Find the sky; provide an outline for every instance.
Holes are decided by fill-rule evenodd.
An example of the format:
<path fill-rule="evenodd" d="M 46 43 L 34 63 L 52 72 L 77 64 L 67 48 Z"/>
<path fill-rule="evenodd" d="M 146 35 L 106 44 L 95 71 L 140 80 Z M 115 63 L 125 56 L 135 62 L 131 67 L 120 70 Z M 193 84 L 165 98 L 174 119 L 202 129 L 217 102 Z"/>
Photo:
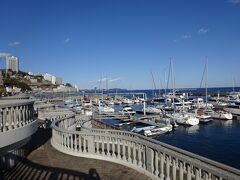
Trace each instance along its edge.
<path fill-rule="evenodd" d="M 232 86 L 235 78 L 236 86 L 240 85 L 240 0 L 129 0 L 20 0 L 1 0 L 0 21 L 0 55 L 9 54 L 19 57 L 20 61 L 20 69 L 27 72 L 34 72 L 49 73 L 63 78 L 67 82 L 78 85 L 82 89 L 91 89 L 95 87 L 100 87 L 99 79 L 108 80 L 108 88 L 147 89 L 154 87 L 153 78 L 157 88 L 165 88 L 171 57 L 173 64 L 173 71 L 176 88 L 195 88 L 200 86 L 206 55 L 208 59 L 208 87 Z M 4 67 L 2 58 L 1 67 Z"/>

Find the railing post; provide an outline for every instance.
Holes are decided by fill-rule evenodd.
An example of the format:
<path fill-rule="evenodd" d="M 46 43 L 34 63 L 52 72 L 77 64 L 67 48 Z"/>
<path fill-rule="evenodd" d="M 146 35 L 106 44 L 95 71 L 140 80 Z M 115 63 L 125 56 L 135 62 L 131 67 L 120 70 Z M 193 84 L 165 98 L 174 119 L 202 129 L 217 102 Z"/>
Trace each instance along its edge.
<path fill-rule="evenodd" d="M 122 146 L 123 148 L 123 159 L 125 162 L 126 158 L 126 144 L 127 140 L 123 140 Z"/>
<path fill-rule="evenodd" d="M 180 160 L 179 162 L 179 180 L 183 180 L 183 175 L 184 171 L 183 168 L 183 164 Z"/>
<path fill-rule="evenodd" d="M 158 163 L 159 163 L 158 159 L 159 161 L 158 156 L 158 151 L 155 151 L 155 173 L 154 171 L 155 176 L 159 177 L 157 176 L 159 175 L 159 171 L 158 168 L 159 170 Z"/>
<path fill-rule="evenodd" d="M 147 147 L 146 148 L 146 167 L 147 171 L 150 171 L 148 172 L 153 173 L 154 170 L 153 165 L 153 158 L 154 160 L 153 155 L 153 150 L 151 148 Z"/>
<path fill-rule="evenodd" d="M 88 148 L 88 153 L 93 154 L 95 154 L 95 148 L 94 139 L 93 135 L 89 135 L 91 136 L 87 136 L 88 143 L 88 147 L 87 150 Z"/>

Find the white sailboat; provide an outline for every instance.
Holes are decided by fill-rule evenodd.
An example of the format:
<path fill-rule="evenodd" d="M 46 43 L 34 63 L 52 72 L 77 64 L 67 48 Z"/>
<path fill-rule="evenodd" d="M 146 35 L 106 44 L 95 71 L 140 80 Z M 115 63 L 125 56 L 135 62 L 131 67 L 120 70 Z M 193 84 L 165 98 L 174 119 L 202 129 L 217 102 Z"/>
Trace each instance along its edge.
<path fill-rule="evenodd" d="M 213 106 L 209 105 L 208 104 L 207 90 L 208 74 L 208 60 L 206 56 L 205 66 L 203 75 L 200 87 L 201 89 L 202 82 L 205 74 L 205 105 L 200 97 L 199 99 L 198 97 L 197 102 L 197 108 L 199 109 L 196 109 L 195 114 L 201 124 L 204 124 L 209 122 L 212 121 L 211 116 L 211 115 L 205 113 L 206 108 L 211 107 Z"/>
<path fill-rule="evenodd" d="M 182 113 L 175 113 L 170 115 L 166 115 L 169 117 L 174 121 L 178 123 L 179 124 L 185 125 L 189 125 L 192 126 L 197 125 L 199 124 L 199 120 L 198 118 L 193 115 L 195 114 L 184 112 L 180 112 Z"/>
<path fill-rule="evenodd" d="M 199 123 L 199 119 L 195 117 L 192 113 L 188 113 L 182 110 L 182 112 L 178 113 L 175 112 L 175 108 L 174 107 L 174 112 L 175 113 L 166 115 L 174 121 L 172 122 L 177 122 L 178 124 L 189 125 L 193 126 L 194 125 L 198 125 Z M 174 86 L 173 69 L 173 65 L 171 60 L 170 58 L 171 71 L 173 92 L 173 104 L 174 106 L 174 101 L 175 93 Z M 183 102 L 183 110 L 184 108 L 184 100 Z"/>

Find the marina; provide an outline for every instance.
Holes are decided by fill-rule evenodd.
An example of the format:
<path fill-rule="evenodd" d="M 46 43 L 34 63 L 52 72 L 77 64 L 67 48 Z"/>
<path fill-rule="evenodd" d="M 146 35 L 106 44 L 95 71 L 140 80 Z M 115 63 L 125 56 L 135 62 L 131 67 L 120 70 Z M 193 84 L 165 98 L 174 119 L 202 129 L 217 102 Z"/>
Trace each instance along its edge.
<path fill-rule="evenodd" d="M 119 103 L 110 107 L 114 107 L 114 113 L 107 113 L 98 116 L 98 121 L 102 121 L 104 123 L 117 128 L 120 129 L 141 134 L 146 136 L 150 136 L 154 139 L 164 142 L 189 151 L 215 160 L 240 169 L 240 161 L 233 161 L 234 157 L 238 157 L 240 155 L 238 149 L 240 149 L 240 145 L 237 140 L 239 138 L 238 131 L 240 127 L 240 117 L 234 114 L 231 120 L 224 119 L 222 120 L 214 116 L 206 115 L 204 116 L 204 120 L 201 121 L 201 117 L 196 115 L 195 117 L 199 119 L 199 124 L 197 123 L 191 126 L 187 125 L 183 125 L 175 119 L 168 115 L 170 111 L 159 111 L 159 113 L 144 113 L 143 107 L 158 107 L 160 103 L 148 103 L 152 101 L 149 99 L 145 106 L 143 102 L 139 103 L 133 103 L 126 107 L 132 107 L 132 111 L 137 112 L 132 114 L 122 114 L 122 109 L 127 106 Z M 227 156 L 224 155 L 226 151 L 231 153 Z M 165 130 L 161 129 L 165 123 Z M 150 89 L 147 93 L 145 94 L 151 94 Z M 168 123 L 170 128 L 166 129 Z M 163 117 L 165 113 L 168 117 Z M 226 142 L 230 146 L 225 146 Z M 194 116 L 194 112 L 190 116 Z M 211 144 L 209 145 L 203 145 L 205 144 Z M 221 146 L 224 146 L 222 149 Z"/>

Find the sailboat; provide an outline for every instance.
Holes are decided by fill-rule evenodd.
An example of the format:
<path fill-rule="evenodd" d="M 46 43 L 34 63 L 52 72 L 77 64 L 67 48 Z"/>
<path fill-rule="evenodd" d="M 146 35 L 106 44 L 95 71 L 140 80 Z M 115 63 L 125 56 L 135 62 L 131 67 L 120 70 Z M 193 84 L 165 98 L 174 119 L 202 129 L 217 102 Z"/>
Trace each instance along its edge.
<path fill-rule="evenodd" d="M 191 113 L 188 113 L 184 111 L 184 107 L 180 113 L 176 113 L 175 111 L 175 107 L 172 108 L 174 108 L 174 112 L 175 113 L 166 115 L 173 120 L 173 121 L 179 123 L 177 124 L 189 125 L 193 126 L 194 125 L 198 125 L 199 123 L 199 119 L 195 117 L 195 115 Z M 174 106 L 175 91 L 174 86 L 173 70 L 173 66 L 171 58 L 170 60 L 171 76 L 173 92 L 173 100 L 172 105 Z M 183 108 L 184 106 L 184 100 L 183 102 Z"/>
<path fill-rule="evenodd" d="M 209 122 L 212 121 L 211 116 L 211 115 L 206 114 L 206 110 L 209 106 L 208 105 L 207 88 L 207 84 L 208 76 L 207 78 L 208 68 L 208 60 L 206 56 L 206 58 L 205 65 L 203 74 L 200 87 L 201 89 L 203 78 L 204 80 L 204 74 L 205 76 L 205 107 L 199 107 L 199 104 L 197 100 L 198 109 L 196 109 L 195 114 L 198 119 L 199 117 L 199 123 L 204 124 Z"/>

